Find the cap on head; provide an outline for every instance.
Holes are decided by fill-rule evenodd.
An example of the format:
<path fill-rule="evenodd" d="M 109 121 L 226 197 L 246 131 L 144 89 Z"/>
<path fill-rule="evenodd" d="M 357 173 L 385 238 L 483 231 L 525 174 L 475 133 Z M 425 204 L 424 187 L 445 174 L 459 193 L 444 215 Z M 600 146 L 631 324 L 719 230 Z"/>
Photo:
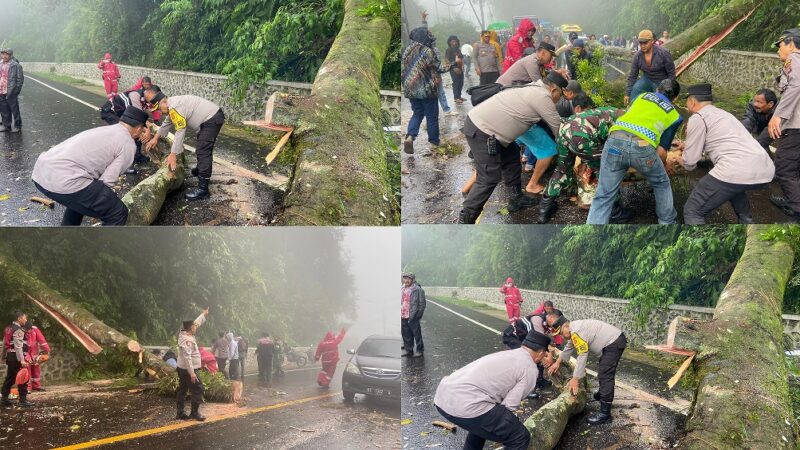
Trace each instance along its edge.
<path fill-rule="evenodd" d="M 538 50 L 545 50 L 549 52 L 552 56 L 556 56 L 555 48 L 553 45 L 545 42 L 543 42 L 539 45 Z"/>
<path fill-rule="evenodd" d="M 784 42 L 788 39 L 790 39 L 794 42 L 795 46 L 800 47 L 800 28 L 795 28 L 789 29 L 783 31 L 779 39 L 775 42 L 773 44 L 774 47 L 780 47 L 780 43 Z"/>
<path fill-rule="evenodd" d="M 554 84 L 562 89 L 566 88 L 569 82 L 559 73 L 555 71 L 550 71 L 545 79 L 545 80 L 550 83 Z"/>
<path fill-rule="evenodd" d="M 531 330 L 527 335 L 522 344 L 522 345 L 536 351 L 546 350 L 552 340 L 549 337 L 535 330 Z"/>
<path fill-rule="evenodd" d="M 687 89 L 687 96 L 692 96 L 698 101 L 704 102 L 707 101 L 713 101 L 712 85 L 708 83 L 703 83 L 690 86 Z"/>
<path fill-rule="evenodd" d="M 638 35 L 638 39 L 641 41 L 646 41 L 644 40 L 650 41 L 655 39 L 655 37 L 652 31 L 648 29 L 643 29 Z"/>
<path fill-rule="evenodd" d="M 405 272 L 402 274 L 402 278 L 407 278 L 413 281 L 414 279 L 415 281 L 415 274 L 411 272 Z"/>
<path fill-rule="evenodd" d="M 134 127 L 141 126 L 145 124 L 149 116 L 146 112 L 140 109 L 133 106 L 127 106 L 120 120 L 121 121 L 129 125 Z"/>
<path fill-rule="evenodd" d="M 585 41 L 582 39 L 577 39 L 572 43 L 573 47 L 584 48 L 585 48 Z"/>
<path fill-rule="evenodd" d="M 0 54 L 8 54 L 9 56 L 13 56 L 13 50 L 10 48 L 2 48 L 4 49 L 0 50 Z"/>

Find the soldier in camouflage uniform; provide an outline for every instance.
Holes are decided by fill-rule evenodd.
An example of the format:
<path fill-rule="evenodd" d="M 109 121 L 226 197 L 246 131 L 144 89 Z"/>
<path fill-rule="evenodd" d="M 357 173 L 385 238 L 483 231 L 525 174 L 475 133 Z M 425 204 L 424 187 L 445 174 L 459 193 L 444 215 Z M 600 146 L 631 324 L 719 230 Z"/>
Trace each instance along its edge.
<path fill-rule="evenodd" d="M 609 107 L 592 108 L 593 104 L 588 96 L 581 92 L 575 96 L 572 102 L 576 113 L 562 124 L 556 141 L 558 153 L 558 158 L 556 168 L 550 179 L 544 192 L 539 211 L 538 223 L 542 224 L 547 223 L 557 207 L 556 201 L 562 191 L 575 192 L 577 188 L 577 182 L 573 167 L 576 155 L 594 172 L 599 172 L 602 150 L 610 129 L 618 117 L 624 114 L 625 110 Z M 596 184 L 596 179 L 592 182 Z"/>

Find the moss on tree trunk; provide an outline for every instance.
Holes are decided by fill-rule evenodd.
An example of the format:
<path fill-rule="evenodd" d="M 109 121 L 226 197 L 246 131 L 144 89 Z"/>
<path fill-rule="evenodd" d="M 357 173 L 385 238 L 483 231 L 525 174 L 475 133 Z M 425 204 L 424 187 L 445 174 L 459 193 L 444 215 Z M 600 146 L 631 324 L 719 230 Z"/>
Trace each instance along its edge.
<path fill-rule="evenodd" d="M 126 225 L 131 226 L 151 225 L 159 214 L 167 195 L 171 192 L 180 188 L 183 184 L 185 178 L 184 157 L 182 153 L 177 159 L 177 167 L 175 172 L 169 171 L 165 157 L 162 161 L 159 170 L 133 187 L 122 199 L 129 211 L 129 215 Z"/>
<path fill-rule="evenodd" d="M 391 29 L 386 19 L 362 16 L 359 11 L 365 6 L 365 0 L 346 0 L 342 27 L 317 75 L 308 101 L 299 106 L 302 111 L 293 146 L 298 155 L 289 193 L 285 199 L 285 209 L 279 221 L 284 225 L 399 225 L 399 206 L 391 187 L 387 156 L 388 147 L 384 138 L 381 119 L 380 82 L 383 61 L 390 43 Z"/>
<path fill-rule="evenodd" d="M 794 254 L 788 243 L 762 240 L 760 236 L 765 226 L 749 226 L 745 249 L 728 283 L 719 298 L 712 321 L 704 327 L 702 345 L 695 361 L 699 383 L 693 408 L 686 427 L 685 448 L 694 449 L 760 449 L 795 448 L 795 431 L 782 344 L 783 328 L 781 319 L 784 291 L 791 272 Z"/>

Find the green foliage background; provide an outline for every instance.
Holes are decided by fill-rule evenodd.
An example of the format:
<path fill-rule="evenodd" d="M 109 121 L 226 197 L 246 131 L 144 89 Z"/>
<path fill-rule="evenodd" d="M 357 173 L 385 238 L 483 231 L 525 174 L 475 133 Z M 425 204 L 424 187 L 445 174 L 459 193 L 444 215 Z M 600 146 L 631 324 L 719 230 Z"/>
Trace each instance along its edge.
<path fill-rule="evenodd" d="M 343 18 L 344 0 L 6 0 L 0 0 L 0 5 L 6 13 L 0 19 L 0 40 L 15 48 L 15 54 L 22 61 L 97 62 L 105 52 L 111 52 L 118 63 L 157 68 L 227 74 L 240 95 L 247 86 L 275 79 L 302 82 L 312 82 L 339 30 Z M 399 83 L 399 0 L 366 0 L 365 14 L 391 18 L 395 41 L 385 63 L 383 81 L 385 88 L 395 88 Z"/>
<path fill-rule="evenodd" d="M 422 285 L 459 286 L 500 286 L 508 276 L 514 277 L 520 288 L 630 299 L 633 310 L 643 317 L 653 308 L 677 304 L 713 307 L 737 263 L 745 244 L 745 227 L 736 225 L 694 227 L 672 226 L 544 226 L 530 227 L 509 225 L 503 226 L 466 228 L 443 226 L 434 227 L 404 226 L 402 240 L 404 270 L 414 271 Z M 784 312 L 800 313 L 800 295 L 798 270 L 795 266 L 793 279 L 786 291 Z M 795 235 L 800 232 L 787 227 L 785 232 Z"/>
<path fill-rule="evenodd" d="M 111 230 L 101 233 L 88 233 L 75 229 L 12 229 L 0 232 L 0 252 L 10 256 L 64 296 L 86 308 L 107 324 L 147 345 L 174 345 L 182 320 L 195 319 L 206 306 L 211 307 L 208 321 L 198 331 L 198 343 L 209 347 L 220 331 L 231 330 L 254 342 L 264 329 L 274 336 L 282 336 L 293 345 L 317 343 L 327 329 L 338 329 L 344 317 L 355 315 L 355 300 L 347 250 L 341 247 L 342 231 L 334 228 L 288 229 L 277 232 L 236 229 L 192 229 L 156 230 L 141 228 Z M 62 328 L 46 317 L 19 293 L 6 290 L 0 300 L 3 325 L 10 323 L 15 310 L 28 311 L 50 341 L 65 345 L 80 354 L 86 354 Z M 102 370 L 89 365 L 86 370 Z"/>

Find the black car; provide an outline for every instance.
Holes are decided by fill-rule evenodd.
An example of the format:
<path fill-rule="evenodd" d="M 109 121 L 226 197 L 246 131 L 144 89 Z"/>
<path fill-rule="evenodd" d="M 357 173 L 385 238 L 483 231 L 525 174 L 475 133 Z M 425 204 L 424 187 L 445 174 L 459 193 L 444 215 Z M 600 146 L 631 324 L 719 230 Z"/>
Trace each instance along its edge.
<path fill-rule="evenodd" d="M 402 344 L 400 337 L 374 335 L 365 339 L 356 350 L 349 349 L 347 353 L 353 355 L 343 372 L 342 381 L 343 396 L 346 401 L 353 401 L 355 394 L 364 394 L 369 396 L 400 399 L 400 384 L 401 362 L 400 351 Z"/>

